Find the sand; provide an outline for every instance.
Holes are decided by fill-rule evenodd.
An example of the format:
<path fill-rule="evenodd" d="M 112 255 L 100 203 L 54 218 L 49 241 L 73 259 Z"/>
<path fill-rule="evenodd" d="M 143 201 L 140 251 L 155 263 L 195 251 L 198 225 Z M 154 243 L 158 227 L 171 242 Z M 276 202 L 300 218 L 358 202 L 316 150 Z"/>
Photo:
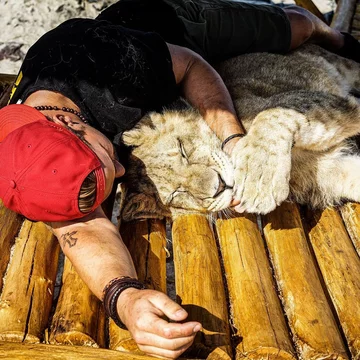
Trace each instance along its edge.
<path fill-rule="evenodd" d="M 67 0 L 63 1 L 55 0 L 0 0 L 0 22 L 1 26 L 0 39 L 0 73 L 16 74 L 27 51 L 34 42 L 46 32 L 68 19 L 76 17 L 87 17 L 94 18 L 104 9 L 117 0 Z"/>

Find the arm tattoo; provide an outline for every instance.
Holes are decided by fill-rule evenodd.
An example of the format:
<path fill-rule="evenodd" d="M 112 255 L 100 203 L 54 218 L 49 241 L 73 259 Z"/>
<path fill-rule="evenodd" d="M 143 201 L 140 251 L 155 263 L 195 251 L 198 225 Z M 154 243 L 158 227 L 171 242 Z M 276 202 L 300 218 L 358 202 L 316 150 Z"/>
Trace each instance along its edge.
<path fill-rule="evenodd" d="M 68 244 L 70 248 L 76 245 L 78 238 L 74 236 L 77 232 L 78 231 L 74 231 L 72 232 L 68 232 L 64 234 L 61 235 L 60 239 L 62 243 L 63 249 Z"/>

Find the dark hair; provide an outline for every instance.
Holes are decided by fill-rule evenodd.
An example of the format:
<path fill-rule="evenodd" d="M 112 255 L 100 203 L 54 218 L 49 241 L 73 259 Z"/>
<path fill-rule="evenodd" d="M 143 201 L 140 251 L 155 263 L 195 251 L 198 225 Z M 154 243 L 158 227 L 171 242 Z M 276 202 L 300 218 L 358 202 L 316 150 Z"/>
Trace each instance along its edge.
<path fill-rule="evenodd" d="M 81 212 L 86 213 L 90 212 L 96 200 L 97 188 L 97 181 L 96 176 L 94 171 L 92 171 L 85 179 L 81 186 L 78 198 L 78 205 Z"/>
<path fill-rule="evenodd" d="M 91 211 L 94 204 L 96 200 L 97 190 L 97 181 L 96 176 L 93 170 L 85 179 L 82 184 L 79 194 L 78 199 L 78 204 L 79 208 L 82 213 L 87 213 Z M 75 130 L 67 126 L 65 127 L 74 134 L 89 147 L 92 148 L 90 144 L 86 140 L 84 136 L 85 132 L 83 129 L 79 130 Z M 53 118 L 46 116 L 47 120 L 53 122 Z"/>

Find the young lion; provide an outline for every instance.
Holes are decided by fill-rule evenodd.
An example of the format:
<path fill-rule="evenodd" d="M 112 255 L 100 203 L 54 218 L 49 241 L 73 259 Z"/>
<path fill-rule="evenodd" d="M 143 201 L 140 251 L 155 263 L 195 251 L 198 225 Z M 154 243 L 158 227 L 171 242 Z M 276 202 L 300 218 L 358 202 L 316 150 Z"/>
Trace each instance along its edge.
<path fill-rule="evenodd" d="M 233 196 L 241 201 L 242 209 L 247 212 L 268 213 L 287 198 L 318 208 L 334 205 L 345 199 L 360 201 L 360 158 L 352 138 L 360 132 L 360 107 L 355 95 L 360 87 L 360 64 L 340 57 L 314 45 L 307 45 L 287 55 L 261 53 L 242 55 L 224 62 L 217 68 L 232 96 L 237 112 L 247 131 L 247 135 L 236 143 L 231 160 L 220 148 L 220 142 L 195 110 L 188 106 L 180 111 L 165 109 L 162 114 L 152 113 L 143 118 L 137 127 L 123 134 L 123 142 L 132 148 L 133 166 L 128 169 L 129 179 L 129 190 L 123 211 L 124 220 L 142 217 L 157 217 L 184 212 L 209 212 L 222 210 L 228 207 Z"/>

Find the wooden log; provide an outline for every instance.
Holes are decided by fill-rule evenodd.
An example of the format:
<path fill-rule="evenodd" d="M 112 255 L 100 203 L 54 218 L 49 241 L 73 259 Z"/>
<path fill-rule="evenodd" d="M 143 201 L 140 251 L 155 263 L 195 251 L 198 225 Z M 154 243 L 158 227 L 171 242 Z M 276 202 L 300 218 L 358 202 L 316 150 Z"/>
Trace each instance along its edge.
<path fill-rule="evenodd" d="M 261 235 L 257 225 L 256 217 L 252 215 L 244 215 L 236 218 L 224 220 L 217 220 L 216 224 L 223 260 L 231 303 L 232 321 L 237 332 L 234 334 L 242 339 L 236 348 L 236 359 L 248 358 L 257 359 L 269 358 L 274 359 L 294 359 L 294 351 L 287 328 L 280 302 L 275 289 L 270 267 Z"/>
<path fill-rule="evenodd" d="M 13 82 L 15 81 L 16 76 L 14 75 L 4 74 L 0 74 L 0 108 L 6 105 L 10 96 L 11 91 Z"/>
<path fill-rule="evenodd" d="M 136 270 L 137 270 L 138 278 L 146 284 L 148 288 L 158 290 L 166 293 L 166 232 L 164 222 L 156 220 L 146 220 L 133 223 L 123 223 L 120 230 L 124 243 L 126 244 L 133 259 Z M 135 342 L 128 331 L 118 328 L 111 319 L 109 326 L 110 342 L 109 347 L 114 350 L 127 351 L 134 353 L 142 353 L 138 348 Z"/>
<path fill-rule="evenodd" d="M 42 222 L 35 223 L 25 220 L 15 244 L 14 253 L 6 275 L 3 290 L 0 301 L 0 340 L 38 342 L 42 340 L 44 330 L 48 323 L 48 318 L 51 308 L 53 292 L 57 269 L 59 250 L 59 246 L 57 240 L 45 226 Z"/>
<path fill-rule="evenodd" d="M 350 32 L 352 23 L 352 19 L 354 15 L 356 7 L 357 0 L 338 0 L 336 9 L 331 23 L 331 27 L 337 30 L 346 32 Z"/>
<path fill-rule="evenodd" d="M 97 360 L 154 360 L 154 357 L 134 354 L 102 349 L 95 349 L 90 347 L 72 346 L 49 345 L 39 344 L 23 344 L 0 342 L 0 359 L 13 360 L 27 360 L 31 359 L 38 360 Z"/>
<path fill-rule="evenodd" d="M 360 20 L 358 19 L 353 19 L 353 24 L 352 28 L 355 29 L 360 29 Z M 354 36 L 354 35 L 352 32 L 353 36 Z"/>
<path fill-rule="evenodd" d="M 349 237 L 339 214 L 333 209 L 327 209 L 322 212 L 306 213 L 307 222 L 309 226 L 309 237 L 326 286 L 335 308 L 339 319 L 351 353 L 354 359 L 360 359 L 360 308 L 359 304 L 360 294 L 360 260 Z"/>
<path fill-rule="evenodd" d="M 101 301 L 98 310 L 97 331 L 98 329 L 96 340 L 97 338 L 97 343 L 100 347 L 107 348 L 108 342 L 108 331 L 105 310 Z"/>
<path fill-rule="evenodd" d="M 352 203 L 348 202 L 340 208 L 341 214 L 349 234 L 357 252 L 360 256 L 360 204 Z"/>
<path fill-rule="evenodd" d="M 353 35 L 359 42 L 360 40 L 360 30 L 358 31 L 354 31 L 353 29 L 352 33 L 352 37 Z"/>
<path fill-rule="evenodd" d="M 291 203 L 284 203 L 273 212 L 264 217 L 265 224 L 264 233 L 276 277 L 287 317 L 300 358 L 307 359 L 319 358 L 338 359 L 347 359 L 347 354 L 336 321 L 333 315 L 320 281 L 314 261 L 308 245 L 297 206 Z"/>
<path fill-rule="evenodd" d="M 186 309 L 189 314 L 188 319 L 201 322 L 203 329 L 197 336 L 193 345 L 186 354 L 205 358 L 218 347 L 231 356 L 230 335 L 227 307 L 223 278 L 216 242 L 206 217 L 198 215 L 176 217 L 172 230 L 176 293 L 180 304 Z"/>
<path fill-rule="evenodd" d="M 312 0 L 295 0 L 296 5 L 297 5 L 308 10 L 315 15 L 321 20 L 325 23 L 327 23 L 327 22 L 324 16 L 314 3 Z"/>
<path fill-rule="evenodd" d="M 164 221 L 154 220 L 146 220 L 133 223 L 123 223 L 120 231 L 124 242 L 128 248 L 133 260 L 139 279 L 145 283 L 148 288 L 155 289 L 161 291 L 166 292 L 166 232 Z"/>
<path fill-rule="evenodd" d="M 3 284 L 3 278 L 10 259 L 10 254 L 11 248 L 15 242 L 15 237 L 18 233 L 20 229 L 22 222 L 23 218 L 19 215 L 7 209 L 0 200 L 0 255 L 0 295 Z"/>
<path fill-rule="evenodd" d="M 360 14 L 355 12 L 355 13 L 352 20 L 352 27 L 351 31 L 352 33 L 355 29 L 355 31 L 360 29 Z"/>
<path fill-rule="evenodd" d="M 212 351 L 206 359 L 207 360 L 231 360 L 231 358 L 229 354 L 221 348 L 217 347 Z"/>
<path fill-rule="evenodd" d="M 50 343 L 62 345 L 82 345 L 96 347 L 104 347 L 106 344 L 98 342 L 98 334 L 105 333 L 104 320 L 100 317 L 104 317 L 104 313 L 101 310 L 102 304 L 90 290 L 86 284 L 82 281 L 69 260 L 65 257 L 62 285 L 59 298 L 54 316 L 52 321 L 50 339 Z M 104 336 L 101 336 L 102 341 L 104 341 Z"/>

